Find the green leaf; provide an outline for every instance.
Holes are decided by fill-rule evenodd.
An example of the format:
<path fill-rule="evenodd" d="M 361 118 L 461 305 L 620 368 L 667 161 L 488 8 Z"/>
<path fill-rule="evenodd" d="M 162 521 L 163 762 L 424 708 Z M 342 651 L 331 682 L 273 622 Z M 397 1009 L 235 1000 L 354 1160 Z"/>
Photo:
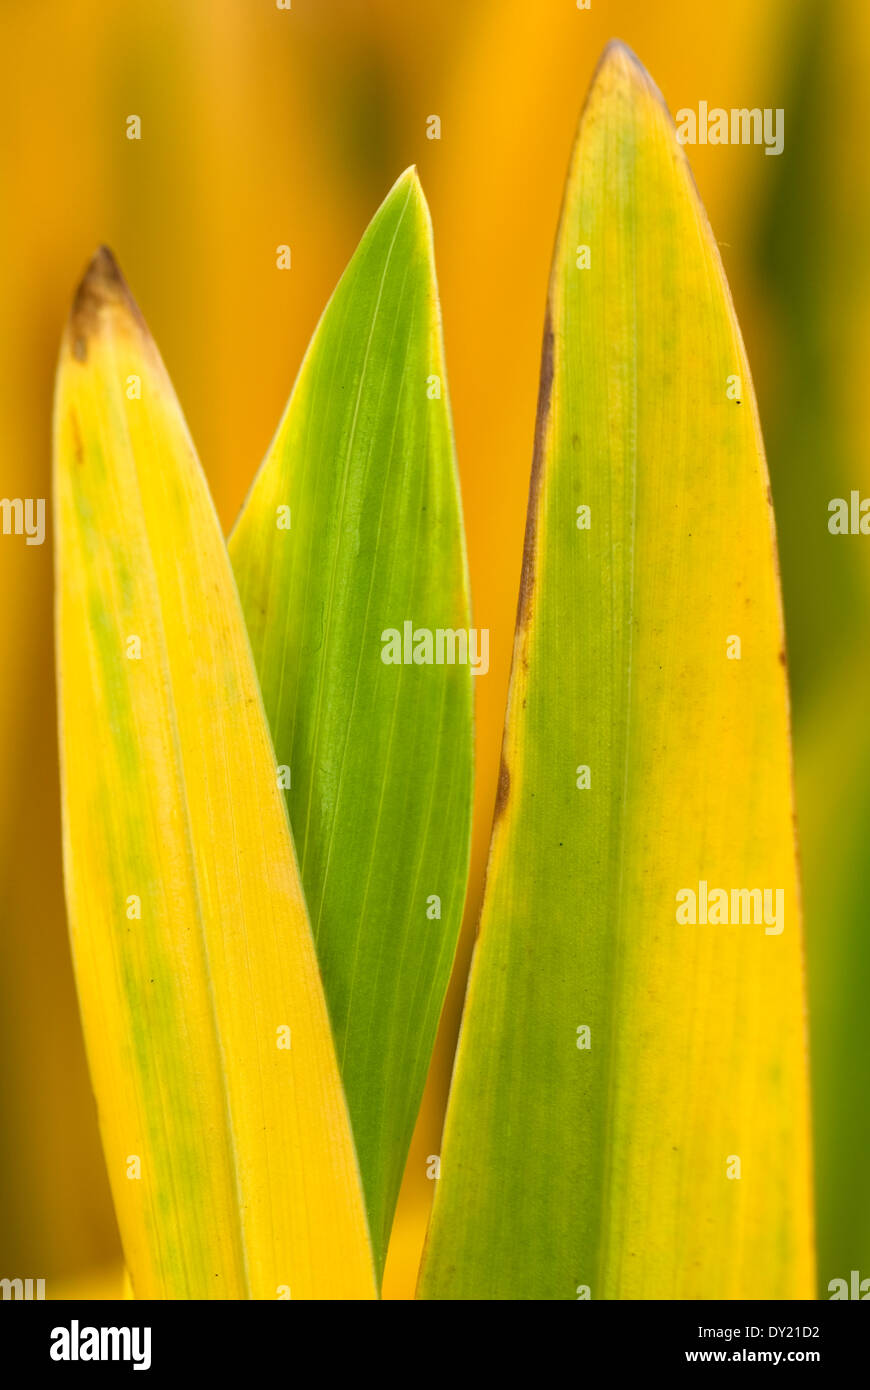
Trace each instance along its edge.
<path fill-rule="evenodd" d="M 870 59 L 870 10 L 865 6 L 828 7 L 821 1 L 792 11 L 791 73 L 784 101 L 788 114 L 789 155 L 765 172 L 765 196 L 757 211 L 763 220 L 752 273 L 764 287 L 766 321 L 773 332 L 765 374 L 765 429 L 779 529 L 795 730 L 796 786 L 806 921 L 817 1213 L 818 1293 L 828 1299 L 832 1280 L 870 1269 L 870 1121 L 865 1070 L 855 1059 L 870 1056 L 870 933 L 867 929 L 868 876 L 867 827 L 870 822 L 870 739 L 866 695 L 870 682 L 870 649 L 866 641 L 870 567 L 867 545 L 830 533 L 832 500 L 870 493 L 870 464 L 866 444 L 866 364 L 870 324 L 867 295 L 855 292 L 866 273 L 866 252 L 855 231 L 870 215 L 870 182 L 842 176 L 853 162 L 863 171 L 865 86 L 843 81 L 842 55 L 848 53 L 851 70 L 862 72 Z M 815 135 L 835 102 L 843 110 L 841 156 L 836 162 Z"/>
<path fill-rule="evenodd" d="M 421 1280 L 423 1298 L 811 1298 L 813 1273 L 801 920 L 794 840 L 783 634 L 766 470 L 748 366 L 715 243 L 661 96 L 632 54 L 617 43 L 606 50 L 588 98 L 570 170 L 551 283 L 523 580 L 500 787 L 484 903 L 448 1110 L 439 1181 Z M 743 889 L 783 890 L 779 920 L 742 925 L 700 922 L 701 883 L 729 893 Z M 689 922 L 685 889 L 695 893 L 699 920 Z"/>
<path fill-rule="evenodd" d="M 375 1284 L 361 1186 L 331 1032 L 272 747 L 225 545 L 190 437 L 159 354 L 109 252 L 96 255 L 78 292 L 59 360 L 55 415 L 58 676 L 66 888 L 77 986 L 108 1171 L 132 1287 L 137 1298 L 374 1298 Z"/>
<path fill-rule="evenodd" d="M 318 326 L 281 424 L 229 543 L 248 628 L 288 803 L 356 1140 L 377 1261 L 381 1266 L 460 925 L 467 871 L 472 778 L 472 678 L 468 664 L 385 664 L 388 631 L 468 629 L 470 620 L 462 529 L 428 209 L 413 169 L 397 182 L 365 233 Z"/>

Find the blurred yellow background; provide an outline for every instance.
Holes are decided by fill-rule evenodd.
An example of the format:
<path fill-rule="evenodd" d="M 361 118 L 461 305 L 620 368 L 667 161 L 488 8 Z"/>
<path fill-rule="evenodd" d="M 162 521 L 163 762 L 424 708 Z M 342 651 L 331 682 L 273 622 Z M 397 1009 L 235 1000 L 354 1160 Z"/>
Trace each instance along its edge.
<path fill-rule="evenodd" d="M 635 48 L 671 106 L 784 107 L 785 152 L 771 159 L 757 146 L 690 147 L 692 168 L 720 243 L 754 370 L 777 507 L 794 703 L 798 800 L 807 911 L 821 1287 L 856 1268 L 870 1278 L 870 1103 L 868 1099 L 870 952 L 865 887 L 870 885 L 869 540 L 827 534 L 827 501 L 870 484 L 868 393 L 864 381 L 870 338 L 870 273 L 865 245 L 870 173 L 863 142 L 870 123 L 870 7 L 862 0 L 741 0 L 714 7 L 691 0 L 593 0 L 586 11 L 570 0 L 296 0 L 284 11 L 271 0 L 4 0 L 0 9 L 0 324 L 0 497 L 49 496 L 51 390 L 60 331 L 77 278 L 98 242 L 113 247 L 160 346 L 197 443 L 225 529 L 229 529 L 282 411 L 309 336 L 366 223 L 400 171 L 416 162 L 432 209 L 469 547 L 475 625 L 491 629 L 491 673 L 476 684 L 478 751 L 475 839 L 467 918 L 432 1074 L 411 1154 L 387 1269 L 386 1297 L 411 1298 L 432 1190 L 425 1158 L 436 1152 L 485 862 L 513 634 L 548 273 L 568 155 L 586 89 L 604 42 L 616 35 Z M 50 548 L 0 536 L 0 1275 L 47 1278 L 49 1296 L 111 1297 L 121 1290 L 120 1256 L 79 1030 L 63 912 L 54 713 Z M 276 270 L 278 245 L 291 245 L 292 270 Z M 126 139 L 127 116 L 141 117 L 141 141 Z M 428 116 L 441 117 L 441 140 L 427 140 Z"/>

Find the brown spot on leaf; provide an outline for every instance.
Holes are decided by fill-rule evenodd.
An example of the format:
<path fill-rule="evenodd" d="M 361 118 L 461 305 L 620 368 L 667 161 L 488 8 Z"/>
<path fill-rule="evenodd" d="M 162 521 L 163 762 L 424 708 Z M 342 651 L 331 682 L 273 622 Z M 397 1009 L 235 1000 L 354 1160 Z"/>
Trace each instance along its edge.
<path fill-rule="evenodd" d="M 537 516 L 543 467 L 546 430 L 550 412 L 554 372 L 554 338 L 551 319 L 548 311 L 544 332 L 533 458 L 530 485 L 517 617 L 517 627 L 526 627 L 529 618 L 534 580 Z"/>
<path fill-rule="evenodd" d="M 494 812 L 494 823 L 498 821 L 503 813 L 509 797 L 510 787 L 510 773 L 504 758 L 502 757 L 499 773 L 497 791 Z"/>
<path fill-rule="evenodd" d="M 76 465 L 81 465 L 84 460 L 83 445 L 77 416 L 74 412 L 70 412 L 69 418 L 70 430 L 72 437 Z"/>

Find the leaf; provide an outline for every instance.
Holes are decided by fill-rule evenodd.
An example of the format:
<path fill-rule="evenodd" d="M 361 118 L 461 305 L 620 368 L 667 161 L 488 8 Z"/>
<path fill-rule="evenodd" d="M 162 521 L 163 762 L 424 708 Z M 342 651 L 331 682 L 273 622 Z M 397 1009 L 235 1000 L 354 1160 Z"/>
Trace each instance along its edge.
<path fill-rule="evenodd" d="M 55 414 L 58 652 L 65 861 L 69 917 L 80 1003 L 108 1170 L 133 1289 L 137 1298 L 259 1298 L 373 1298 L 373 1274 L 355 1156 L 308 922 L 266 723 L 228 558 L 192 443 L 159 355 L 108 251 L 96 255 L 78 292 L 61 352 Z"/>
<path fill-rule="evenodd" d="M 377 1263 L 381 1267 L 460 925 L 468 863 L 472 773 L 471 679 L 469 664 L 385 664 L 388 630 L 465 630 L 470 625 L 465 557 L 428 210 L 414 169 L 401 176 L 367 229 L 316 330 L 279 429 L 230 540 L 230 550 L 279 763 L 288 770 L 287 800 L 355 1134 Z"/>
<path fill-rule="evenodd" d="M 868 856 L 866 828 L 870 820 L 870 737 L 866 706 L 870 659 L 866 636 L 870 559 L 865 544 L 831 535 L 833 500 L 870 492 L 865 364 L 870 343 L 870 301 L 855 289 L 866 274 L 865 251 L 854 230 L 870 214 L 870 191 L 862 149 L 868 104 L 867 84 L 849 78 L 866 70 L 870 55 L 870 10 L 865 6 L 827 7 L 821 3 L 795 10 L 791 68 L 783 102 L 788 112 L 789 156 L 768 173 L 753 274 L 764 287 L 766 325 L 773 329 L 766 374 L 765 432 L 777 507 L 795 732 L 796 784 L 806 925 L 809 1010 L 812 1021 L 811 1071 L 819 1297 L 830 1298 L 832 1280 L 870 1269 L 870 1113 L 864 1069 L 855 1059 L 870 1056 L 870 934 L 867 929 Z M 812 135 L 835 103 L 842 113 L 840 159 L 835 166 Z M 861 178 L 842 178 L 854 160 Z"/>
<path fill-rule="evenodd" d="M 526 548 L 501 778 L 486 889 L 446 1122 L 441 1171 L 421 1280 L 421 1297 L 458 1299 L 811 1298 L 813 1281 L 800 907 L 794 841 L 783 635 L 766 470 L 749 371 L 717 249 L 661 96 L 633 55 L 618 43 L 607 48 L 590 92 L 573 156 L 551 282 Z M 677 920 L 678 892 L 708 888 L 783 890 L 783 931 L 775 935 L 764 925 L 683 925 Z M 740 660 L 725 655 L 734 635 L 742 640 Z"/>

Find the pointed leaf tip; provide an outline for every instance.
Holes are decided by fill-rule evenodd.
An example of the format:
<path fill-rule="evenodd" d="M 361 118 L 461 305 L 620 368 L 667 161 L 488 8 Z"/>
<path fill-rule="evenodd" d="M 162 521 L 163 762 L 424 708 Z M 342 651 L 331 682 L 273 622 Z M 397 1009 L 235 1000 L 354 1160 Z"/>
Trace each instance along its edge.
<path fill-rule="evenodd" d="M 599 63 L 599 68 L 606 66 L 615 66 L 627 71 L 641 72 L 645 77 L 648 76 L 646 69 L 632 49 L 622 39 L 612 38 L 604 47 Z"/>
<path fill-rule="evenodd" d="M 77 360 L 84 361 L 87 355 L 87 343 L 98 327 L 101 313 L 108 309 L 122 306 L 130 310 L 137 322 L 142 323 L 141 315 L 126 281 L 112 252 L 107 246 L 101 245 L 91 259 L 75 293 L 69 323 L 69 330 L 73 345 L 73 353 Z"/>
<path fill-rule="evenodd" d="M 413 197 L 426 208 L 426 200 L 416 163 L 406 168 L 396 181 L 387 197 L 387 202 L 391 195 L 398 194 L 403 191 Z"/>
<path fill-rule="evenodd" d="M 586 108 L 600 95 L 617 91 L 636 94 L 643 92 L 655 98 L 663 106 L 667 105 L 659 89 L 642 62 L 630 47 L 621 40 L 612 38 L 605 46 L 593 75 L 587 98 Z"/>

